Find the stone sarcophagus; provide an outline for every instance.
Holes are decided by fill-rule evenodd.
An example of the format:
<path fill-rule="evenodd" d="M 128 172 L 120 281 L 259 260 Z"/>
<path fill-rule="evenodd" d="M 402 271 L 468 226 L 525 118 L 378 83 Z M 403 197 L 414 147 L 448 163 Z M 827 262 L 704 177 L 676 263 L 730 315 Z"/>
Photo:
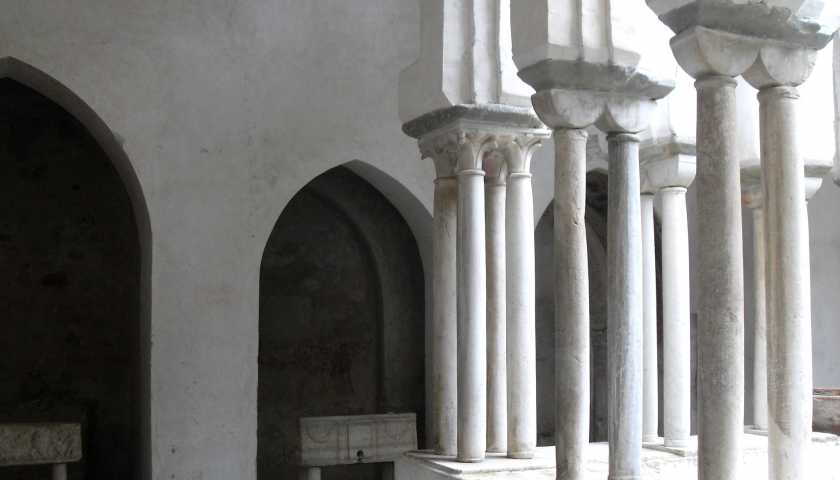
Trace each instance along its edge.
<path fill-rule="evenodd" d="M 417 449 L 416 414 L 390 414 L 304 418 L 300 420 L 300 448 L 298 454 L 301 467 L 317 467 L 363 463 L 373 463 L 392 462 L 405 452 Z"/>
<path fill-rule="evenodd" d="M 0 466 L 30 465 L 41 464 L 62 464 L 79 461 L 82 456 L 81 424 L 0 424 Z"/>

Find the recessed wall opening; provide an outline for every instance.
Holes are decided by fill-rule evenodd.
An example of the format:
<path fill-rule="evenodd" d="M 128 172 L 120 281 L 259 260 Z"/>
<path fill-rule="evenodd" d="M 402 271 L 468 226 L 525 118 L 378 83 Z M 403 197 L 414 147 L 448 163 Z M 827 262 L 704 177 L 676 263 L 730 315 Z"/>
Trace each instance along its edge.
<path fill-rule="evenodd" d="M 260 271 L 260 325 L 258 409 L 258 478 L 265 480 L 276 478 L 297 478 L 299 470 L 295 456 L 298 440 L 298 420 L 305 417 L 391 413 L 416 413 L 419 445 L 424 443 L 424 275 L 419 251 L 413 234 L 394 206 L 375 188 L 345 167 L 337 167 L 317 177 L 294 196 L 278 219 L 265 248 Z M 380 479 L 381 467 L 372 463 L 323 468 L 323 479 Z M 363 461 L 367 452 L 359 451 L 356 456 Z"/>
<path fill-rule="evenodd" d="M 71 422 L 82 423 L 83 459 L 68 466 L 68 479 L 92 479 L 135 478 L 140 468 L 139 459 L 141 392 L 138 358 L 141 305 L 141 261 L 140 242 L 132 204 L 123 181 L 108 156 L 86 128 L 66 110 L 43 95 L 11 79 L 0 79 L 0 219 L 0 346 L 0 423 Z M 0 468 L 0 480 L 50 478 L 50 466 Z"/>

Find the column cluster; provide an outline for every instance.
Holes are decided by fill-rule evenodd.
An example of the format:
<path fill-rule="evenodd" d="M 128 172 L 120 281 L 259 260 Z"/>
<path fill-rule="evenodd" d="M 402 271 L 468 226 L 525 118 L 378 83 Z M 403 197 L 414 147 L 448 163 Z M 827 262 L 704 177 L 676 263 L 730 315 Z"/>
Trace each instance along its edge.
<path fill-rule="evenodd" d="M 810 296 L 807 215 L 805 207 L 804 158 L 798 143 L 796 127 L 797 87 L 809 77 L 817 56 L 839 25 L 827 6 L 801 0 L 786 2 L 784 8 L 759 3 L 725 0 L 717 2 L 691 1 L 668 4 L 647 0 L 648 4 L 676 34 L 670 45 L 680 66 L 696 80 L 698 111 L 697 140 L 697 195 L 699 231 L 698 284 L 699 293 L 698 368 L 699 475 L 701 479 L 739 479 L 742 454 L 744 369 L 743 275 L 741 233 L 741 187 L 738 156 L 738 130 L 735 91 L 737 75 L 759 90 L 760 172 L 759 194 L 754 186 L 747 188 L 747 202 L 763 209 L 763 238 L 757 238 L 757 255 L 764 254 L 763 271 L 757 266 L 757 284 L 763 276 L 766 323 L 766 419 L 770 448 L 769 463 L 770 479 L 807 478 L 806 452 L 810 444 L 812 380 L 811 367 Z M 678 15 L 684 8 L 693 8 L 691 16 Z M 761 428 L 763 408 L 759 405 L 757 422 Z M 759 379 L 757 388 L 765 387 Z"/>
<path fill-rule="evenodd" d="M 446 119 L 419 135 L 419 147 L 424 157 L 433 158 L 436 168 L 434 253 L 433 380 L 434 450 L 441 455 L 454 455 L 461 462 L 481 462 L 486 452 L 503 452 L 512 458 L 532 458 L 536 444 L 535 268 L 533 230 L 533 200 L 530 169 L 531 157 L 549 134 L 526 108 L 513 115 L 507 108 L 509 123 Z M 482 116 L 494 108 L 486 105 L 470 112 Z"/>

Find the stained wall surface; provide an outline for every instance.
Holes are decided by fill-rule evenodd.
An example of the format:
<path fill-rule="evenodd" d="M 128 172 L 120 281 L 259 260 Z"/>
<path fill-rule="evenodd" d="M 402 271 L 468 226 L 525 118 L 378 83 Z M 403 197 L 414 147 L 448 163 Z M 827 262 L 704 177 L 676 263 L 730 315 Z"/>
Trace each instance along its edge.
<path fill-rule="evenodd" d="M 84 458 L 69 466 L 69 477 L 96 480 L 133 477 L 137 470 L 136 447 L 139 432 L 131 411 L 137 409 L 134 392 L 139 305 L 140 251 L 136 225 L 127 193 L 112 163 L 86 129 L 66 111 L 42 95 L 10 79 L 0 81 L 0 281 L 0 423 L 77 422 L 82 424 Z M 50 466 L 0 469 L 0 479 L 51 478 Z"/>

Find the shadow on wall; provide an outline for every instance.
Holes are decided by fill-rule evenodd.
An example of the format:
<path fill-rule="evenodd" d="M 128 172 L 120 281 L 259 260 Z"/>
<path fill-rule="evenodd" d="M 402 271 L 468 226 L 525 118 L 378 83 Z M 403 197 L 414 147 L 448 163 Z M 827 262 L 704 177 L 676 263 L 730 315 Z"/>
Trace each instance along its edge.
<path fill-rule="evenodd" d="M 419 442 L 423 444 L 424 388 L 424 277 L 418 246 L 406 222 L 380 192 L 350 170 L 339 167 L 320 175 L 294 196 L 280 216 L 266 246 L 260 270 L 260 326 L 258 412 L 258 478 L 296 478 L 295 455 L 298 439 L 298 421 L 301 417 L 414 412 L 418 416 Z M 379 479 L 377 464 L 323 468 L 323 479 Z"/>
<path fill-rule="evenodd" d="M 585 218 L 586 222 L 589 276 L 591 353 L 590 358 L 591 413 L 590 424 L 590 442 L 607 441 L 607 249 L 607 176 L 597 171 L 587 173 L 587 194 Z M 555 286 L 554 253 L 554 206 L 553 201 L 544 212 L 535 230 L 537 297 L 536 302 L 538 445 L 543 446 L 555 445 Z M 656 242 L 661 241 L 658 223 L 656 229 Z M 658 324 L 661 333 L 661 304 L 660 300 Z M 659 280 L 659 259 L 657 257 L 657 276 Z M 661 334 L 658 341 L 661 353 Z"/>
<path fill-rule="evenodd" d="M 68 479 L 132 478 L 139 470 L 134 454 L 139 433 L 138 372 L 138 328 L 140 313 L 140 245 L 132 204 L 118 172 L 96 140 L 75 117 L 41 94 L 8 78 L 0 81 L 0 219 L 0 339 L 0 423 L 35 422 L 79 422 L 83 424 L 84 460 L 69 466 Z M 50 478 L 50 466 L 0 469 L 0 480 Z"/>

